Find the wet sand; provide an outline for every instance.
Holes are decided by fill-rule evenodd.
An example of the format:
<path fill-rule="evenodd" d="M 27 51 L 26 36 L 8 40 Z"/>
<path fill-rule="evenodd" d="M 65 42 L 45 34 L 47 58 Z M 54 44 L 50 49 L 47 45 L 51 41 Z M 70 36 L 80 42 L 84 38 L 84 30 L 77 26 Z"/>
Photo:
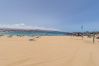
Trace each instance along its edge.
<path fill-rule="evenodd" d="M 39 38 L 36 38 L 34 41 L 30 41 L 28 40 L 32 38 L 30 37 L 10 37 L 12 38 L 5 37 L 1 37 L 0 40 L 0 66 L 99 66 L 99 39 L 98 41 L 97 39 L 95 44 L 92 43 L 92 39 L 84 38 L 84 40 L 81 39 L 83 38 L 64 36 L 43 36 Z"/>

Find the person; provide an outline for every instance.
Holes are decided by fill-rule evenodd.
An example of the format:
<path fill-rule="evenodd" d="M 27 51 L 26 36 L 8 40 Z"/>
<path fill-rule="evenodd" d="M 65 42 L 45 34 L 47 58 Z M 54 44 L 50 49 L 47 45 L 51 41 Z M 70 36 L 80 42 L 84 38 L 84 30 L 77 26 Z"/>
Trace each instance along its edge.
<path fill-rule="evenodd" d="M 95 33 L 93 33 L 93 45 L 95 42 Z"/>

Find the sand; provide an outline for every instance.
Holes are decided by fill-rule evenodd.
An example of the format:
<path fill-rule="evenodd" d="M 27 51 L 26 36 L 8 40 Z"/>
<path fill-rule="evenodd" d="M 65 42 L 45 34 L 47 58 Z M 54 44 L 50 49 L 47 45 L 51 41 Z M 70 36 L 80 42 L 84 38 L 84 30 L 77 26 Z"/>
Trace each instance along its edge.
<path fill-rule="evenodd" d="M 62 36 L 43 36 L 39 38 L 36 38 L 34 41 L 30 41 L 28 40 L 32 38 L 30 37 L 10 37 L 12 38 L 5 37 L 1 37 L 0 40 L 0 66 L 99 66 L 99 39 L 98 41 L 97 39 L 95 44 L 92 43 L 92 39 L 84 38 L 84 40 L 83 40 L 79 37 L 80 38 L 76 37 Z"/>

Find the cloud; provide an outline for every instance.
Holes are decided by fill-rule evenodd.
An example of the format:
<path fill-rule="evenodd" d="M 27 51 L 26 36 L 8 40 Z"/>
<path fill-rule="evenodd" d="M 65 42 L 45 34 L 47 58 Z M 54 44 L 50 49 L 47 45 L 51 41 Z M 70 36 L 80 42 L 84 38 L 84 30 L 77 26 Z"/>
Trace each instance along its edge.
<path fill-rule="evenodd" d="M 59 31 L 59 29 L 51 28 L 38 26 L 30 26 L 23 24 L 25 23 L 20 23 L 18 24 L 0 24 L 0 28 L 6 28 L 19 29 L 34 29 L 47 30 L 52 30 Z"/>

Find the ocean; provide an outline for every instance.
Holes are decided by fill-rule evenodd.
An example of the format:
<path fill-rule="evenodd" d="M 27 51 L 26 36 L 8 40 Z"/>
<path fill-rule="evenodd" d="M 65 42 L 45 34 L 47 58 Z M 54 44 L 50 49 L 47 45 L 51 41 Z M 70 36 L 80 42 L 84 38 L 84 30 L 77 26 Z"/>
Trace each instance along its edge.
<path fill-rule="evenodd" d="M 54 31 L 48 32 L 36 31 L 7 31 L 3 32 L 0 32 L 0 35 L 19 35 L 32 36 L 65 36 L 67 34 L 64 32 L 58 32 Z"/>

